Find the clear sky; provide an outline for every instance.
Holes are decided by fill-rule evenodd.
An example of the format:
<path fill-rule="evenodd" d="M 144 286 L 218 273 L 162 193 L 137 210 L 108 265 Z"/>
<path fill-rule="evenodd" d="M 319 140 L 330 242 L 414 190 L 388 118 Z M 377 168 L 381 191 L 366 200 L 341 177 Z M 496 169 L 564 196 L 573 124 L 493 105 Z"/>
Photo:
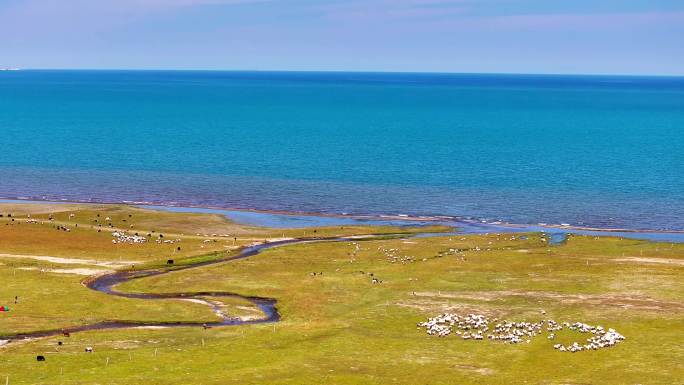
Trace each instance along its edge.
<path fill-rule="evenodd" d="M 242 70 L 325 70 L 544 73 L 684 74 L 684 0 L 0 0 L 0 67 L 45 68 L 233 69 Z"/>

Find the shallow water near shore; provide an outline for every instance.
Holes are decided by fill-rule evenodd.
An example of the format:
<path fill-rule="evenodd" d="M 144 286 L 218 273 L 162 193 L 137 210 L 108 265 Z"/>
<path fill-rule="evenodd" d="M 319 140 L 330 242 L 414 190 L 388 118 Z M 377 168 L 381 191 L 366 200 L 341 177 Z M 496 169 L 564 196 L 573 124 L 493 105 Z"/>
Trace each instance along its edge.
<path fill-rule="evenodd" d="M 419 234 L 414 237 L 438 236 L 466 234 L 543 232 L 549 235 L 549 244 L 561 244 L 566 238 L 568 234 L 595 236 L 606 236 L 664 242 L 684 243 L 684 233 L 664 232 L 614 231 L 585 230 L 581 229 L 563 229 L 545 226 L 533 225 L 511 225 L 453 220 L 433 220 L 429 221 L 390 219 L 348 218 L 333 216 L 324 216 L 288 214 L 244 211 L 160 206 L 139 206 L 145 208 L 177 212 L 191 212 L 220 214 L 237 223 L 248 225 L 277 228 L 296 228 L 334 226 L 367 225 L 411 226 L 442 225 L 454 227 L 455 231 L 450 233 L 431 233 Z"/>
<path fill-rule="evenodd" d="M 684 232 L 644 231 L 622 231 L 570 229 L 536 225 L 504 224 L 441 218 L 432 218 L 428 220 L 422 220 L 418 218 L 409 218 L 405 219 L 374 217 L 349 217 L 330 215 L 326 216 L 310 214 L 279 213 L 209 208 L 148 205 L 137 205 L 142 208 L 175 212 L 221 214 L 230 220 L 243 225 L 274 228 L 299 228 L 337 226 L 361 226 L 365 225 L 410 227 L 415 226 L 441 225 L 453 227 L 455 231 L 444 233 L 423 233 L 412 236 L 420 238 L 424 237 L 469 234 L 542 232 L 548 234 L 549 244 L 553 245 L 562 243 L 569 234 L 596 236 L 607 236 L 661 242 L 684 243 Z M 0 199 L 0 203 L 43 203 L 64 204 L 67 202 L 54 202 Z"/>
<path fill-rule="evenodd" d="M 51 200 L 134 203 L 340 214 L 445 215 L 468 219 L 517 223 L 564 223 L 584 227 L 664 230 L 684 230 L 684 78 L 648 77 L 495 75 L 147 71 L 16 71 L 0 73 L 0 197 Z"/>
<path fill-rule="evenodd" d="M 406 220 L 397 219 L 363 218 L 290 214 L 232 210 L 142 205 L 143 208 L 176 212 L 188 212 L 220 214 L 237 223 L 256 226 L 276 228 L 293 228 L 362 225 L 416 226 L 435 225 L 442 225 L 454 227 L 455 231 L 449 234 L 517 233 L 536 232 L 543 232 L 548 234 L 550 244 L 558 244 L 563 242 L 569 234 L 596 236 L 607 236 L 663 242 L 684 243 L 684 233 L 666 232 L 610 231 L 575 229 L 565 229 L 536 225 L 524 225 L 502 224 L 442 219 L 422 220 L 418 219 Z M 416 234 L 416 237 L 437 236 L 444 236 L 445 233 Z"/>
<path fill-rule="evenodd" d="M 141 205 L 138 207 L 149 209 L 179 212 L 207 213 L 224 215 L 229 219 L 239 224 L 273 228 L 299 228 L 314 227 L 364 225 L 387 226 L 414 226 L 419 225 L 434 224 L 434 222 L 425 221 L 370 218 L 345 217 L 337 216 L 306 215 L 290 213 L 273 213 L 239 210 L 232 210 L 190 207 L 158 206 L 150 205 Z"/>

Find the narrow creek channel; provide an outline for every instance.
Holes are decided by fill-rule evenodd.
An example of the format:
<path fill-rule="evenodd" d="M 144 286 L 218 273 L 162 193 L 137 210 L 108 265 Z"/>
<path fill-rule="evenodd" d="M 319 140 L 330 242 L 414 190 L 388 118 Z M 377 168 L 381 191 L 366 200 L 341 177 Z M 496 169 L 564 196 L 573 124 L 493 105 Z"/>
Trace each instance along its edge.
<path fill-rule="evenodd" d="M 230 292 L 215 291 L 168 293 L 133 293 L 117 291 L 115 287 L 120 284 L 136 279 L 162 275 L 178 271 L 190 269 L 247 258 L 258 254 L 265 250 L 289 245 L 320 242 L 346 242 L 370 239 L 381 236 L 343 237 L 296 239 L 277 241 L 245 247 L 238 254 L 230 255 L 213 260 L 205 261 L 183 266 L 135 271 L 121 271 L 94 277 L 85 280 L 84 285 L 91 289 L 105 294 L 134 299 L 153 300 L 176 299 L 200 302 L 212 308 L 215 314 L 221 318 L 217 321 L 211 322 L 176 321 L 162 322 L 122 321 L 118 320 L 104 321 L 84 325 L 54 329 L 6 335 L 0 335 L 0 339 L 8 342 L 26 339 L 46 337 L 69 334 L 82 331 L 144 327 L 212 327 L 276 322 L 280 320 L 276 299 L 243 295 Z M 229 297 L 243 299 L 252 303 L 263 313 L 263 317 L 256 319 L 244 320 L 224 314 L 220 309 L 220 305 L 208 301 L 202 297 Z"/>

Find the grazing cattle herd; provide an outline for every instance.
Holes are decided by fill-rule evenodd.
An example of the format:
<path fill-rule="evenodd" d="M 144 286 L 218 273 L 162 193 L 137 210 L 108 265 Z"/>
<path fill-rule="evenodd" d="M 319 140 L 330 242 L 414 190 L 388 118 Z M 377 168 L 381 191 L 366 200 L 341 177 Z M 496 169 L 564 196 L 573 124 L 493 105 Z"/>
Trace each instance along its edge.
<path fill-rule="evenodd" d="M 542 333 L 545 328 L 548 333 L 547 338 L 551 340 L 555 339 L 555 332 L 566 329 L 583 333 L 591 333 L 592 337 L 588 338 L 585 343 L 574 342 L 569 345 L 555 344 L 554 349 L 563 352 L 575 352 L 593 350 L 611 347 L 623 341 L 625 337 L 610 327 L 607 331 L 601 326 L 593 326 L 579 322 L 572 323 L 568 322 L 559 323 L 551 319 L 543 320 L 536 322 L 516 322 L 494 318 L 490 320 L 487 316 L 479 314 L 458 315 L 451 313 L 445 313 L 429 319 L 425 322 L 418 323 L 418 328 L 426 328 L 427 334 L 441 337 L 445 337 L 453 333 L 465 340 L 482 340 L 499 341 L 511 344 L 530 343 L 532 338 Z"/>

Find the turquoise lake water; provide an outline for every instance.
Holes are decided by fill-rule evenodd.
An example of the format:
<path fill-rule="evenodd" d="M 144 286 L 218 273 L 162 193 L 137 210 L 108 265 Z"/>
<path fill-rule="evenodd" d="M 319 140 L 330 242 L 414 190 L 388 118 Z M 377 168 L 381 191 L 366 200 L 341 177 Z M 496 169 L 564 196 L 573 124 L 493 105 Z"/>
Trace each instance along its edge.
<path fill-rule="evenodd" d="M 0 71 L 0 197 L 82 201 L 129 202 L 330 213 L 444 215 L 523 223 L 565 223 L 582 226 L 684 230 L 684 78 L 645 77 L 490 75 L 137 71 Z"/>

